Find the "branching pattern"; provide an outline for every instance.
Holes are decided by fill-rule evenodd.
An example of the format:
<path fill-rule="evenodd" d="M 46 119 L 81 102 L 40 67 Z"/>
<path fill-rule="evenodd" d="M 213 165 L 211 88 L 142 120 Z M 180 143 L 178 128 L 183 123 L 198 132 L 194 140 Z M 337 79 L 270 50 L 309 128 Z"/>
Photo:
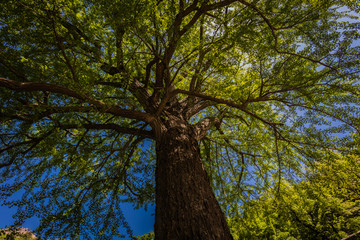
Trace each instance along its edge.
<path fill-rule="evenodd" d="M 214 191 L 224 212 L 229 216 L 236 213 L 243 203 L 258 198 L 264 189 L 275 188 L 280 192 L 282 181 L 302 179 L 303 169 L 326 157 L 351 150 L 360 129 L 359 112 L 359 42 L 358 23 L 346 23 L 340 19 L 350 15 L 341 11 L 341 3 L 337 1 L 282 1 L 280 5 L 270 1 L 225 0 L 221 1 L 154 1 L 150 0 L 128 1 L 85 1 L 7 0 L 0 3 L 0 105 L 0 171 L 1 177 L 0 198 L 5 201 L 12 193 L 25 188 L 25 193 L 16 203 L 8 202 L 19 207 L 16 219 L 20 222 L 35 215 L 43 219 L 39 230 L 46 236 L 77 238 L 81 236 L 100 236 L 106 240 L 115 235 L 121 236 L 121 226 L 131 236 L 131 231 L 123 216 L 120 205 L 124 201 L 130 201 L 140 207 L 155 202 L 155 178 L 156 148 L 164 135 L 175 123 L 184 125 L 200 144 L 200 153 Z"/>

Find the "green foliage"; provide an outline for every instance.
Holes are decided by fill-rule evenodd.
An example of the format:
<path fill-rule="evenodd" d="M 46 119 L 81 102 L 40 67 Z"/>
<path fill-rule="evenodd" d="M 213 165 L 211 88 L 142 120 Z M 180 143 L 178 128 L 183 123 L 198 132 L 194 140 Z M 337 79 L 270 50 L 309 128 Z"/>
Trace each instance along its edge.
<path fill-rule="evenodd" d="M 10 228 L 5 228 L 7 229 L 0 229 L 0 239 L 3 240 L 27 240 L 36 239 L 34 235 L 27 229 L 20 229 L 22 230 Z"/>
<path fill-rule="evenodd" d="M 346 157 L 340 157 L 322 162 L 314 169 L 309 171 L 307 177 L 303 180 L 295 184 L 283 183 L 280 190 L 272 189 L 264 193 L 258 200 L 254 200 L 247 203 L 237 217 L 231 218 L 229 222 L 237 239 L 341 239 L 358 231 L 360 227 L 360 193 L 358 187 L 360 183 L 359 173 L 360 169 L 360 157 L 351 155 Z"/>
<path fill-rule="evenodd" d="M 31 232 L 31 230 L 30 229 L 19 227 L 21 228 L 15 228 L 9 227 L 11 228 L 0 229 L 0 240 L 32 240 L 37 239 L 42 240 L 38 238 Z M 67 240 L 63 238 L 57 238 L 55 239 L 47 239 L 50 240 Z"/>
<path fill-rule="evenodd" d="M 136 237 L 135 240 L 153 240 L 155 239 L 155 235 L 154 232 L 149 232 L 151 233 L 145 234 L 141 236 Z"/>
<path fill-rule="evenodd" d="M 33 238 L 29 237 L 31 238 L 24 236 L 15 236 L 11 237 L 8 235 L 0 235 L 0 239 L 3 240 L 30 240 Z"/>
<path fill-rule="evenodd" d="M 131 202 L 136 207 L 145 207 L 155 202 L 155 189 L 156 145 L 162 130 L 174 119 L 180 119 L 201 132 L 201 154 L 215 193 L 225 213 L 232 219 L 240 210 L 252 214 L 254 202 L 269 188 L 285 190 L 285 183 L 301 178 L 304 170 L 318 164 L 319 159 L 330 159 L 334 153 L 348 153 L 360 142 L 352 135 L 359 132 L 360 120 L 359 81 L 360 63 L 358 1 L 300 0 L 221 1 L 209 0 L 194 1 L 122 0 L 1 0 L 0 5 L 0 199 L 4 205 L 18 207 L 16 215 L 17 226 L 34 215 L 42 219 L 38 231 L 41 236 L 52 237 L 109 239 L 133 234 L 124 217 L 121 207 L 121 202 Z M 262 222 L 261 234 L 271 234 L 270 222 Z M 305 182 L 291 188 L 296 194 L 306 190 Z M 15 200 L 8 200 L 11 195 L 22 196 Z M 326 202 L 321 202 L 318 208 L 325 208 Z M 312 194 L 319 195 L 311 184 Z"/>

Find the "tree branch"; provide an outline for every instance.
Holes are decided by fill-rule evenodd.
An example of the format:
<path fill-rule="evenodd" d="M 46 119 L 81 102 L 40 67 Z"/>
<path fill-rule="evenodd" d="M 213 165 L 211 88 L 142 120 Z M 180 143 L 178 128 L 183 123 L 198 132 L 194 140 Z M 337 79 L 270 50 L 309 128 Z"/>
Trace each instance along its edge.
<path fill-rule="evenodd" d="M 353 239 L 354 240 L 358 238 L 356 236 L 360 234 L 360 231 L 357 232 L 352 234 L 346 237 L 341 239 L 342 240 L 349 240 Z"/>
<path fill-rule="evenodd" d="M 71 89 L 57 85 L 44 83 L 28 82 L 20 82 L 0 77 L 0 87 L 4 87 L 18 92 L 24 92 L 43 91 L 47 91 L 64 95 L 76 98 L 80 100 L 89 100 L 86 96 L 82 95 Z"/>
<path fill-rule="evenodd" d="M 186 9 L 180 11 L 177 15 L 172 26 L 173 30 L 174 30 L 168 45 L 165 51 L 163 62 L 164 66 L 162 67 L 167 68 L 174 53 L 178 41 L 198 20 L 204 13 L 224 7 L 231 4 L 237 0 L 226 0 L 216 3 L 207 5 L 203 4 L 199 7 L 197 6 L 200 1 L 196 0 Z M 190 20 L 181 28 L 181 24 L 183 23 L 184 18 L 194 11 L 196 11 Z M 159 71 L 163 71 L 165 69 L 159 69 Z M 157 84 L 160 86 L 160 83 Z M 161 79 L 156 79 L 159 80 Z"/>
<path fill-rule="evenodd" d="M 203 100 L 196 103 L 188 109 L 185 112 L 185 119 L 189 119 L 196 114 L 202 110 L 208 107 L 213 105 L 213 103 L 211 101 L 207 100 Z"/>
<path fill-rule="evenodd" d="M 194 124 L 195 139 L 199 141 L 203 139 L 208 131 L 212 126 L 219 125 L 221 124 L 221 119 L 220 119 L 216 117 L 209 117 L 202 120 L 195 125 Z"/>
<path fill-rule="evenodd" d="M 38 108 L 45 111 L 43 111 L 39 113 L 34 114 L 30 114 L 24 111 L 23 112 L 11 115 L 7 115 L 3 113 L 0 113 L 0 117 L 7 119 L 17 119 L 23 121 L 30 122 L 34 122 L 39 120 L 45 117 L 47 117 L 53 114 L 60 113 L 69 113 L 73 112 L 82 113 L 94 112 L 95 110 L 93 106 L 66 106 L 62 107 L 45 105 L 37 105 L 33 104 L 35 105 L 25 106 L 26 107 L 33 111 L 34 107 Z"/>
<path fill-rule="evenodd" d="M 154 102 L 151 98 L 149 93 L 146 88 L 147 87 L 142 87 L 140 82 L 136 79 L 132 78 L 129 76 L 127 76 L 128 80 L 125 82 L 126 81 L 116 82 L 109 82 L 99 81 L 95 83 L 98 85 L 104 85 L 125 89 L 128 87 L 129 91 L 133 94 L 142 106 L 149 112 L 155 112 L 154 106 Z M 118 67 L 116 68 L 111 66 L 107 64 L 103 64 L 102 69 L 102 70 L 111 75 L 116 75 L 114 74 L 125 72 L 125 69 L 121 69 Z"/>
<path fill-rule="evenodd" d="M 54 18 L 49 17 L 52 19 L 52 26 L 57 43 L 58 46 L 65 60 L 66 65 L 67 65 L 71 72 L 72 76 L 73 79 L 75 83 L 78 83 L 78 80 L 75 69 L 67 55 L 65 51 L 64 44 L 62 37 L 59 35 L 56 29 L 56 24 Z"/>
<path fill-rule="evenodd" d="M 60 128 L 65 129 L 76 129 L 81 128 L 99 130 L 114 130 L 120 133 L 135 135 L 146 138 L 154 139 L 155 137 L 152 131 L 150 131 L 139 129 L 130 128 L 122 127 L 116 124 L 111 123 L 107 124 L 102 124 L 88 123 L 86 124 L 69 124 L 61 125 Z"/>
<path fill-rule="evenodd" d="M 181 89 L 177 89 L 173 91 L 172 94 L 179 94 L 179 93 L 191 96 L 195 96 L 203 99 L 218 103 L 227 105 L 238 109 L 243 110 L 244 108 L 244 106 L 236 103 L 230 100 L 222 99 L 206 95 L 206 94 L 201 93 L 193 91 L 189 91 Z"/>
<path fill-rule="evenodd" d="M 11 72 L 17 77 L 18 77 L 25 81 L 28 81 L 27 77 L 22 73 L 17 70 L 9 64 L 5 62 L 1 57 L 0 59 L 0 64 L 1 64 Z"/>
<path fill-rule="evenodd" d="M 18 92 L 24 92 L 45 91 L 55 93 L 57 93 L 84 101 L 86 101 L 92 104 L 97 108 L 99 112 L 103 112 L 112 114 L 116 116 L 119 116 L 132 119 L 135 119 L 149 123 L 155 119 L 152 115 L 142 112 L 131 110 L 125 109 L 115 106 L 110 106 L 101 101 L 79 93 L 71 89 L 61 86 L 53 84 L 44 83 L 28 82 L 19 82 L 3 78 L 0 77 L 0 87 L 4 87 Z"/>
<path fill-rule="evenodd" d="M 4 163 L 0 163 L 0 169 L 4 167 L 9 166 L 14 162 L 17 156 L 17 154 L 25 154 L 35 147 L 37 145 L 42 141 L 46 139 L 47 137 L 51 135 L 54 129 L 53 129 L 51 130 L 39 137 L 35 137 L 25 141 L 16 143 L 12 145 L 6 146 L 6 144 L 4 148 L 0 149 L 0 154 L 3 154 L 1 153 L 6 152 L 16 147 L 20 147 L 24 145 L 31 145 L 29 148 L 21 152 L 19 152 L 11 157 L 10 161 Z"/>
<path fill-rule="evenodd" d="M 286 54 L 294 56 L 308 60 L 312 62 L 317 63 L 328 68 L 333 69 L 331 70 L 336 70 L 336 69 L 329 65 L 319 60 L 312 59 L 312 58 L 295 53 L 286 51 L 279 50 L 278 45 L 278 37 L 276 33 L 277 30 L 286 29 L 290 27 L 288 27 L 278 28 L 274 26 L 261 10 L 255 6 L 255 5 L 244 0 L 238 0 L 238 1 L 247 6 L 251 8 L 256 11 L 265 22 L 268 26 L 270 29 L 275 41 L 275 47 L 274 45 L 276 52 L 277 52 L 281 54 Z"/>
<path fill-rule="evenodd" d="M 339 117 L 334 114 L 327 112 L 324 110 L 319 108 L 293 103 L 285 99 L 275 98 L 270 98 L 269 100 L 281 102 L 282 103 L 289 107 L 299 107 L 304 109 L 308 109 L 316 112 L 321 113 L 327 116 L 335 119 L 342 122 L 347 125 L 353 128 L 356 132 L 360 133 L 360 129 L 355 125 L 350 122 L 345 120 L 345 119 Z"/>
<path fill-rule="evenodd" d="M 194 96 L 207 100 L 218 103 L 227 105 L 228 106 L 236 108 L 248 114 L 257 119 L 270 126 L 281 125 L 281 123 L 276 123 L 270 122 L 264 119 L 248 110 L 247 110 L 245 105 L 243 104 L 241 105 L 234 102 L 230 100 L 223 99 L 217 98 L 200 93 L 196 92 L 193 92 L 185 90 L 179 89 L 177 89 L 173 91 L 172 94 L 176 94 L 180 93 L 192 96 Z"/>

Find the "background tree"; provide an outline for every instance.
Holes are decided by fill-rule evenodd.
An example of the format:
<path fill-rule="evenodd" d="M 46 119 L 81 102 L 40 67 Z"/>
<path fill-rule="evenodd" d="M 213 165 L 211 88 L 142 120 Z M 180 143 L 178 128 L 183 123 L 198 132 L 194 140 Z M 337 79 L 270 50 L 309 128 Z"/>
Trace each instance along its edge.
<path fill-rule="evenodd" d="M 53 0 L 5 0 L 0 3 L 0 42 L 1 150 L 1 196 L 5 204 L 20 207 L 16 215 L 19 222 L 34 215 L 41 218 L 39 232 L 45 236 L 75 238 L 82 236 L 109 239 L 122 233 L 121 226 L 132 236 L 121 210 L 120 202 L 129 201 L 139 206 L 156 202 L 155 233 L 157 239 L 232 239 L 223 212 L 230 217 L 244 202 L 257 198 L 262 190 L 276 186 L 280 189 L 282 180 L 296 178 L 306 166 L 337 151 L 345 151 L 353 146 L 351 133 L 358 131 L 359 75 L 358 20 L 345 12 L 347 8 L 358 11 L 355 1 L 303 0 L 263 1 L 227 0 L 162 1 L 144 0 L 131 1 Z M 7 197 L 22 189 L 26 191 L 18 201 L 6 201 Z M 334 139 L 335 133 L 342 133 L 341 138 Z"/>
<path fill-rule="evenodd" d="M 314 169 L 308 171 L 308 176 L 303 180 L 295 185 L 287 183 L 282 185 L 280 198 L 277 192 L 270 189 L 265 193 L 258 200 L 254 200 L 247 203 L 237 217 L 232 218 L 230 222 L 236 239 L 344 239 L 359 231 L 360 225 L 360 192 L 358 187 L 360 183 L 359 172 L 359 156 L 350 155 L 346 157 L 340 157 L 334 161 L 325 161 Z"/>
<path fill-rule="evenodd" d="M 21 228 L 10 228 L 0 229 L 0 239 L 3 240 L 31 240 L 36 239 L 36 237 L 29 229 L 23 228 L 19 227 Z"/>

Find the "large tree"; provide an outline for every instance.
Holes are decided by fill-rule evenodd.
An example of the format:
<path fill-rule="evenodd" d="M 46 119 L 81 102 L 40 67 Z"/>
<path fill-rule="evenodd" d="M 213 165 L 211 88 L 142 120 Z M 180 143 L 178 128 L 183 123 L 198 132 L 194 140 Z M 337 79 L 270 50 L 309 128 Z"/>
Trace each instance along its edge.
<path fill-rule="evenodd" d="M 131 234 L 121 211 L 121 202 L 129 201 L 141 206 L 155 202 L 155 239 L 232 239 L 224 214 L 229 215 L 245 201 L 256 198 L 261 189 L 281 185 L 281 179 L 299 177 L 304 167 L 317 159 L 352 147 L 351 133 L 359 129 L 359 49 L 356 45 L 359 37 L 357 19 L 347 15 L 346 11 L 358 12 L 356 1 L 309 0 L 195 0 L 191 1 L 119 0 L 3 0 L 0 4 L 0 64 L 1 130 L 0 137 L 2 198 L 8 205 L 20 207 L 16 215 L 19 221 L 35 215 L 41 218 L 39 231 L 46 235 L 66 237 L 95 236 L 99 239 L 108 239 L 120 233 L 122 225 Z M 16 201 L 6 202 L 6 198 L 20 190 L 24 194 Z"/>

